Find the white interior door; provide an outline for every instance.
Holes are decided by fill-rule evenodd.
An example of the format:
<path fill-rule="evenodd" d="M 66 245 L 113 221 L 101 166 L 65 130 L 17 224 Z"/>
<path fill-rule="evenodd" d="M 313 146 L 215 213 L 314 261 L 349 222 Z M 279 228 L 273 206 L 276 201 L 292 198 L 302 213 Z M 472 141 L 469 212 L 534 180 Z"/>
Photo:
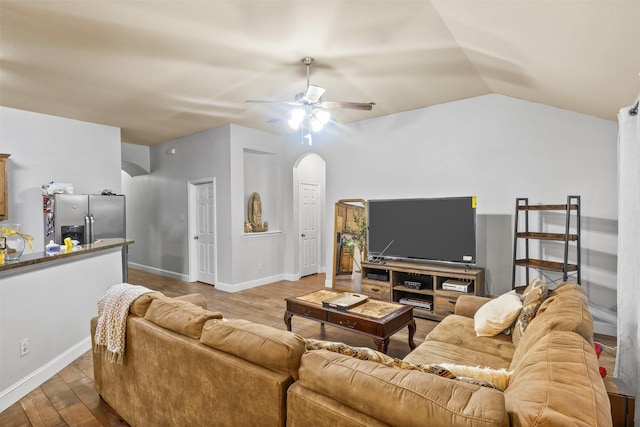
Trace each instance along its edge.
<path fill-rule="evenodd" d="M 207 182 L 196 185 L 196 232 L 193 238 L 197 240 L 197 275 L 196 280 L 208 284 L 215 284 L 216 274 L 216 249 L 215 226 L 215 196 L 213 182 Z"/>
<path fill-rule="evenodd" d="M 299 208 L 300 252 L 301 276 L 305 276 L 318 273 L 319 269 L 319 213 L 320 205 L 319 184 L 299 183 Z"/>

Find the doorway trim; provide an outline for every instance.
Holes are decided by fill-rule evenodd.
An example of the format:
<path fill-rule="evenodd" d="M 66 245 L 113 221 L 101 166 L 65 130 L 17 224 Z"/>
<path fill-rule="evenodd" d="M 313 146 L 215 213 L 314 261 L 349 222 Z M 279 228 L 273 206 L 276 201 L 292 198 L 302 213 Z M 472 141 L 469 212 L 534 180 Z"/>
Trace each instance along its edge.
<path fill-rule="evenodd" d="M 217 226 L 217 200 L 216 177 L 206 178 L 187 180 L 188 205 L 187 213 L 188 221 L 187 227 L 188 265 L 188 282 L 197 282 L 198 260 L 198 253 L 197 242 L 193 237 L 197 231 L 196 226 L 197 220 L 196 216 L 197 208 L 196 192 L 198 184 L 212 183 L 213 189 L 213 197 L 216 208 L 213 213 L 214 229 L 214 261 L 215 281 L 217 284 L 218 278 L 218 246 L 217 239 L 218 235 Z"/>
<path fill-rule="evenodd" d="M 293 253 L 291 254 L 294 267 L 294 273 L 291 280 L 299 280 L 301 276 L 300 224 L 299 219 L 299 186 L 300 182 L 319 184 L 320 204 L 319 230 L 327 230 L 326 223 L 326 163 L 323 157 L 316 153 L 306 153 L 298 157 L 294 163 L 292 172 L 293 178 L 292 198 L 293 202 L 293 217 L 296 221 L 292 221 L 293 229 L 292 243 Z M 323 274 L 326 270 L 325 259 L 326 245 L 324 231 L 321 231 L 319 235 L 318 266 L 318 272 Z M 314 157 L 318 163 L 318 170 L 306 170 L 304 160 L 310 157 Z"/>
<path fill-rule="evenodd" d="M 298 186 L 298 232 L 299 276 L 303 278 L 304 260 L 305 254 L 302 243 L 303 239 L 302 232 L 303 213 L 301 208 L 302 200 L 303 186 L 306 185 L 315 186 L 317 190 L 317 201 L 314 214 L 316 219 L 316 230 L 317 236 L 314 251 L 315 257 L 314 264 L 316 267 L 314 273 L 309 274 L 316 274 L 321 272 L 321 255 L 322 247 L 321 243 L 323 229 L 321 220 L 322 214 L 322 187 L 320 183 L 312 182 L 299 181 Z"/>

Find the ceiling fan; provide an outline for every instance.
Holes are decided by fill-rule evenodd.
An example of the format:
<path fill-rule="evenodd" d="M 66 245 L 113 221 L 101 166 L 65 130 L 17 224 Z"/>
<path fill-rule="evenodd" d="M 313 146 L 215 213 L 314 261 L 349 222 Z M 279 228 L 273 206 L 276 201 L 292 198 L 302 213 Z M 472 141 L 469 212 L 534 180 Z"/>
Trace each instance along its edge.
<path fill-rule="evenodd" d="M 328 110 L 333 109 L 350 109 L 370 111 L 375 103 L 369 102 L 322 101 L 322 96 L 326 90 L 322 87 L 310 84 L 310 68 L 315 59 L 311 57 L 303 57 L 302 62 L 306 67 L 307 84 L 304 92 L 297 93 L 293 101 L 263 100 L 248 100 L 245 102 L 260 103 L 269 103 L 285 105 L 292 108 L 288 124 L 294 129 L 301 129 L 303 138 L 308 140 L 310 146 L 312 142 L 311 137 L 311 132 L 316 132 L 322 129 L 329 121 L 331 117 Z M 269 123 L 278 121 L 280 117 L 269 119 Z M 305 136 L 305 127 L 307 133 Z"/>

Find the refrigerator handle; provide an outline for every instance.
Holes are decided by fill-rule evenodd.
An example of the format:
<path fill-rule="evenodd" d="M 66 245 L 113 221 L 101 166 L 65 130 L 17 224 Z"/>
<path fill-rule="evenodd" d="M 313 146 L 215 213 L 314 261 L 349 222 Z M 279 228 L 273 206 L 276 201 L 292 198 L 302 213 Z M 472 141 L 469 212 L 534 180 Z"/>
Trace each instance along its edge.
<path fill-rule="evenodd" d="M 83 244 L 87 244 L 90 243 L 90 237 L 91 223 L 88 214 L 85 214 L 84 235 L 84 240 Z"/>
<path fill-rule="evenodd" d="M 90 221 L 91 225 L 90 230 L 90 241 L 87 243 L 94 243 L 94 215 L 92 214 L 90 214 Z"/>

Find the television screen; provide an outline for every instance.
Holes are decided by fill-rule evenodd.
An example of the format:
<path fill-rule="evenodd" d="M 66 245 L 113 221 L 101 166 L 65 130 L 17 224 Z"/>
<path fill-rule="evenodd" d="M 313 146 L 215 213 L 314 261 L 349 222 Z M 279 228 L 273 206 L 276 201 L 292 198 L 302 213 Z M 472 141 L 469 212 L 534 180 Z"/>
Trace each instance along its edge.
<path fill-rule="evenodd" d="M 476 264 L 476 235 L 475 224 L 476 198 L 471 197 L 460 197 L 420 199 L 368 200 L 368 252 L 371 259 L 378 257 L 386 258 Z"/>

